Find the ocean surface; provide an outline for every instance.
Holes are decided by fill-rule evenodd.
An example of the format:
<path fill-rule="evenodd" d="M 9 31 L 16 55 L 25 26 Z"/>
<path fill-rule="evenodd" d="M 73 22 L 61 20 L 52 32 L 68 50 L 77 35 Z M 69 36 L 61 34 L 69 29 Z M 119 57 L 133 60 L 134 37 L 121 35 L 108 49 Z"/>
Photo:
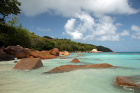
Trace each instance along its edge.
<path fill-rule="evenodd" d="M 70 53 L 70 54 L 67 58 L 69 59 L 60 59 L 59 57 L 55 59 L 50 59 L 42 60 L 44 67 L 32 70 L 16 70 L 12 68 L 17 64 L 13 62 L 15 61 L 5 61 L 0 62 L 0 93 L 140 93 L 140 90 L 126 87 L 121 87 L 117 86 L 115 82 L 115 78 L 118 76 L 127 76 L 140 75 L 140 53 L 122 53 L 112 54 L 106 52 L 102 53 L 83 53 L 83 56 L 76 57 L 79 56 L 74 54 L 76 53 Z M 53 74 L 43 74 L 43 72 L 46 72 L 56 67 L 63 65 L 71 64 L 76 65 L 94 64 L 98 64 L 101 63 L 108 63 L 115 66 L 123 67 L 124 68 L 108 69 L 84 69 L 76 70 L 68 72 Z M 73 63 L 69 62 L 74 58 L 77 58 L 82 62 L 78 63 Z"/>

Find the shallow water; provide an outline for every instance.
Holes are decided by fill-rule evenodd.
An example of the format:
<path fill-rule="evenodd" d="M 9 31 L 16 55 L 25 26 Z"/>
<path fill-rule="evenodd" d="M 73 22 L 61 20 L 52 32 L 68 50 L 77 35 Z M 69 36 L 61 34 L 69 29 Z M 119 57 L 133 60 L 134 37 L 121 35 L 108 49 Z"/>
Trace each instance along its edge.
<path fill-rule="evenodd" d="M 42 60 L 44 67 L 38 69 L 32 70 L 24 70 L 26 71 L 18 70 L 14 70 L 13 68 L 15 65 L 14 61 L 4 62 L 0 62 L 0 93 L 140 93 L 139 89 L 134 90 L 129 88 L 124 87 L 124 88 L 117 86 L 114 81 L 116 76 L 127 76 L 140 75 L 140 53 L 136 53 L 139 55 L 134 55 L 134 53 L 117 53 L 116 55 L 107 53 L 98 53 L 94 54 L 90 53 L 83 53 L 83 56 L 75 57 L 78 56 L 73 53 L 72 52 L 68 58 L 69 59 L 58 59 L 60 58 L 52 59 Z M 43 72 L 47 72 L 55 67 L 68 64 L 80 65 L 91 64 L 96 64 L 99 63 L 108 63 L 113 65 L 116 66 L 126 67 L 127 68 L 107 69 L 90 69 L 76 70 L 69 72 L 54 74 L 42 74 Z M 74 58 L 78 58 L 81 62 L 82 63 L 73 63 L 69 62 Z"/>

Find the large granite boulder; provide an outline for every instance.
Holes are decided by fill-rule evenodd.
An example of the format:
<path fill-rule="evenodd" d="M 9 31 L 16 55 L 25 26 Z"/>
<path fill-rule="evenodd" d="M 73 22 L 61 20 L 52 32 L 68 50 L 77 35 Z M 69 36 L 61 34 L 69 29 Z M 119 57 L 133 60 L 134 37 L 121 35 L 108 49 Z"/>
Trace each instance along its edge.
<path fill-rule="evenodd" d="M 67 51 L 63 51 L 59 52 L 59 55 L 69 56 L 69 52 Z"/>
<path fill-rule="evenodd" d="M 57 57 L 53 55 L 52 55 L 39 55 L 39 58 L 44 59 L 53 59 Z"/>
<path fill-rule="evenodd" d="M 14 60 L 14 56 L 13 55 L 9 55 L 5 53 L 1 52 L 0 53 L 0 61 L 7 61 Z"/>
<path fill-rule="evenodd" d="M 9 46 L 3 50 L 8 54 L 13 55 L 14 55 L 15 58 L 21 58 L 19 59 L 24 58 L 35 58 L 48 59 L 52 59 L 57 57 L 58 55 L 59 57 L 59 50 L 56 48 L 53 49 L 49 51 L 43 51 L 33 50 L 26 48 L 24 48 L 19 45 L 15 46 Z"/>
<path fill-rule="evenodd" d="M 109 68 L 116 67 L 106 63 L 101 63 L 103 64 L 95 64 L 81 65 L 64 65 L 57 67 L 56 67 L 53 69 L 47 72 L 44 73 L 57 73 L 66 72 L 78 69 L 89 69 L 94 68 L 92 69 L 99 68 Z"/>
<path fill-rule="evenodd" d="M 116 76 L 116 81 L 117 85 L 122 86 L 133 87 L 140 88 L 140 82 L 139 84 L 140 80 L 140 75 L 139 77 L 137 76 L 132 76 L 128 77 L 124 76 L 118 76 L 117 78 Z M 138 77 L 138 78 L 137 79 L 137 77 Z"/>
<path fill-rule="evenodd" d="M 65 56 L 69 56 L 69 52 L 67 51 L 65 51 L 63 52 Z"/>
<path fill-rule="evenodd" d="M 81 65 L 63 65 L 59 67 L 56 67 L 53 69 L 47 72 L 44 73 L 58 73 L 70 71 L 78 69 L 82 68 L 81 69 L 84 67 Z"/>
<path fill-rule="evenodd" d="M 98 51 L 97 49 L 93 49 L 91 52 L 92 53 L 96 53 L 101 52 L 103 51 Z"/>
<path fill-rule="evenodd" d="M 63 52 L 61 51 L 60 50 L 59 55 L 63 55 Z"/>
<path fill-rule="evenodd" d="M 9 46 L 3 50 L 8 54 L 13 55 L 14 55 L 15 58 L 27 58 L 28 57 L 30 53 L 30 49 L 26 48 L 21 47 L 23 46 L 18 45 L 16 46 Z"/>
<path fill-rule="evenodd" d="M 53 48 L 55 49 L 49 50 L 49 54 L 57 56 L 59 56 L 59 49 L 57 48 Z"/>
<path fill-rule="evenodd" d="M 31 50 L 29 55 L 34 57 L 35 58 L 39 58 L 39 51 L 33 50 Z"/>
<path fill-rule="evenodd" d="M 35 58 L 48 59 L 52 59 L 57 57 L 54 55 L 49 54 L 49 51 L 43 51 L 31 50 L 30 52 L 30 56 L 33 56 Z"/>
<path fill-rule="evenodd" d="M 40 58 L 25 58 L 21 59 L 15 66 L 14 69 L 19 69 L 24 70 L 28 69 L 29 70 L 39 68 L 43 66 L 42 62 Z"/>
<path fill-rule="evenodd" d="M 71 61 L 71 62 L 75 63 L 79 63 L 80 61 L 76 58 Z"/>
<path fill-rule="evenodd" d="M 41 51 L 41 52 L 47 54 L 45 55 L 49 55 L 49 51 Z"/>

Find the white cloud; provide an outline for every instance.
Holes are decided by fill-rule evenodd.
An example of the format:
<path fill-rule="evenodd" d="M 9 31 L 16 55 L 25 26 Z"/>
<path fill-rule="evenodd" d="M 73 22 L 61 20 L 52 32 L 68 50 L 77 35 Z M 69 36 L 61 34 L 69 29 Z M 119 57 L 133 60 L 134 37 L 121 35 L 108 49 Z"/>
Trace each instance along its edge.
<path fill-rule="evenodd" d="M 65 28 L 66 34 L 70 35 L 72 38 L 73 39 L 91 40 L 108 41 L 119 41 L 120 39 L 120 37 L 125 36 L 129 36 L 129 32 L 126 30 L 121 31 L 123 32 L 117 32 L 117 27 L 114 23 L 114 20 L 109 16 L 103 16 L 100 18 L 96 18 L 96 22 L 93 17 L 90 16 L 90 15 L 83 12 L 84 13 L 82 13 L 76 17 L 72 19 L 69 19 L 65 25 Z"/>
<path fill-rule="evenodd" d="M 131 28 L 131 30 L 139 33 L 140 31 L 140 27 L 135 25 L 132 25 Z"/>
<path fill-rule="evenodd" d="M 26 16 L 34 16 L 38 15 L 42 13 L 48 12 L 52 12 L 53 10 L 53 13 L 68 17 L 74 17 L 78 12 L 78 14 L 82 12 L 82 11 L 86 11 L 88 13 L 92 13 L 97 16 L 100 16 L 106 14 L 134 14 L 140 11 L 133 8 L 129 5 L 129 0 L 18 0 L 22 3 L 21 8 L 23 12 Z"/>
<path fill-rule="evenodd" d="M 93 27 L 95 25 L 94 20 L 91 16 L 83 12 L 83 14 L 82 12 L 79 16 L 77 13 L 77 18 L 81 20 L 79 21 L 78 21 L 75 19 L 71 19 L 66 22 L 68 23 L 66 23 L 64 28 L 65 28 L 66 33 L 72 37 L 74 39 L 84 39 L 89 37 L 85 36 L 87 37 L 83 37 L 83 34 L 87 33 L 89 30 L 90 33 L 94 30 Z"/>
<path fill-rule="evenodd" d="M 83 34 L 79 32 L 79 31 L 74 28 L 74 27 L 76 20 L 77 19 L 70 19 L 70 21 L 69 19 L 67 23 L 66 23 L 64 28 L 65 28 L 66 33 L 72 37 L 74 39 L 82 39 L 80 38 L 84 35 Z"/>
<path fill-rule="evenodd" d="M 119 26 L 123 26 L 121 23 L 117 23 L 114 25 Z"/>
<path fill-rule="evenodd" d="M 71 18 L 70 21 L 69 19 L 65 26 L 66 33 L 67 31 L 70 32 L 68 31 L 73 31 L 74 29 L 74 27 L 76 19 Z"/>
<path fill-rule="evenodd" d="M 95 40 L 104 41 L 119 41 L 120 40 L 120 36 L 118 35 L 103 35 L 101 36 Z"/>
<path fill-rule="evenodd" d="M 96 28 L 96 33 L 94 34 L 99 35 L 112 34 L 116 34 L 117 27 L 116 29 L 116 27 L 113 23 L 113 21 L 111 17 L 107 16 L 102 16 L 104 17 L 99 18 L 99 23 L 97 23 Z"/>
<path fill-rule="evenodd" d="M 132 24 L 131 29 L 134 33 L 132 34 L 132 38 L 136 39 L 140 39 L 140 27 L 135 25 L 133 25 Z"/>
<path fill-rule="evenodd" d="M 134 14 L 139 12 L 140 10 L 135 9 L 131 7 L 130 2 L 130 0 L 21 0 L 22 3 L 21 8 L 23 12 L 26 16 L 34 16 L 39 15 L 42 13 L 46 13 L 46 12 L 57 15 L 60 15 L 64 17 L 68 17 L 72 18 L 68 20 L 64 27 L 66 31 L 61 34 L 66 34 L 70 35 L 72 39 L 92 40 L 109 41 L 119 41 L 122 36 L 129 36 L 129 32 L 125 30 L 124 30 L 121 32 L 117 32 L 119 26 L 123 26 L 122 25 L 121 23 L 114 23 L 115 20 L 111 17 L 106 15 L 124 14 Z M 140 34 L 136 27 L 134 27 L 130 28 L 134 31 L 138 31 L 137 33 L 132 36 L 135 38 L 139 38 L 140 35 L 139 36 L 136 34 Z"/>
<path fill-rule="evenodd" d="M 72 32 L 71 35 L 73 39 L 81 39 L 83 35 L 83 34 L 78 31 L 74 31 L 76 32 Z"/>
<path fill-rule="evenodd" d="M 131 34 L 126 30 L 122 30 L 124 31 L 120 33 L 120 36 L 129 36 Z"/>
<path fill-rule="evenodd" d="M 51 31 L 51 29 L 49 28 L 45 29 L 47 28 L 43 28 L 37 27 L 36 30 L 39 31 L 48 32 L 46 31 Z"/>

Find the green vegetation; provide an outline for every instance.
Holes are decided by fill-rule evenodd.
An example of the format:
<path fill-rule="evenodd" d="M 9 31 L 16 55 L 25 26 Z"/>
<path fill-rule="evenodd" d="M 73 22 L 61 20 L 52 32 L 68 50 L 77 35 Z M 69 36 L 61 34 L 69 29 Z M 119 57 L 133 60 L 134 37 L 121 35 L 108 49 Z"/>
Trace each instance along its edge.
<path fill-rule="evenodd" d="M 31 41 L 30 43 L 31 39 L 29 36 L 28 30 L 24 28 L 20 27 L 15 27 L 8 25 L 4 24 L 0 24 L 0 40 L 1 40 L 5 43 L 5 47 L 9 46 L 10 45 L 20 45 L 24 47 L 30 47 L 31 45 Z"/>
<path fill-rule="evenodd" d="M 33 33 L 29 33 L 31 40 L 31 48 L 37 50 L 48 50 L 53 49 L 55 44 L 54 43 L 54 42 L 50 40 L 43 37 L 40 37 L 38 36 Z"/>
<path fill-rule="evenodd" d="M 97 51 L 109 52 L 114 52 L 112 50 L 106 47 L 101 46 L 97 46 L 95 47 L 99 50 Z"/>
<path fill-rule="evenodd" d="M 87 52 L 92 50 L 93 49 L 97 49 L 99 51 L 107 52 L 111 52 L 113 51 L 109 49 L 109 48 L 101 46 L 97 46 L 90 44 L 81 43 L 72 41 L 69 39 L 59 39 L 55 38 L 57 39 L 53 39 L 51 40 L 55 42 L 55 47 L 59 49 L 61 51 L 62 51 L 66 50 L 70 52 L 79 51 L 83 51 Z"/>
<path fill-rule="evenodd" d="M 31 47 L 32 49 L 41 50 L 49 50 L 53 48 L 57 48 L 61 51 L 65 51 L 65 50 L 70 52 L 77 51 L 92 51 L 90 50 L 97 48 L 93 45 L 87 44 L 75 42 L 70 40 L 71 39 L 56 39 L 58 38 L 54 39 L 49 39 L 42 37 L 40 37 L 34 34 L 35 33 L 30 33 L 31 41 Z"/>
<path fill-rule="evenodd" d="M 57 49 L 58 47 L 60 51 L 62 51 L 66 50 L 71 52 L 74 51 L 91 51 L 92 49 L 96 49 L 96 46 L 89 44 L 80 43 L 72 41 L 69 39 L 53 39 L 54 43 L 55 41 L 55 46 Z"/>
<path fill-rule="evenodd" d="M 19 7 L 21 4 L 21 3 L 17 1 L 19 0 L 0 0 L 0 23 L 5 23 L 5 17 L 9 15 L 9 14 L 13 14 L 16 15 L 20 14 L 21 9 L 20 11 Z"/>
<path fill-rule="evenodd" d="M 30 33 L 25 27 L 24 29 L 20 23 L 19 27 L 18 25 L 13 25 L 15 26 L 12 25 L 0 24 L 0 40 L 1 40 L 5 43 L 5 47 L 9 46 L 20 45 L 23 47 L 29 48 L 37 50 L 49 50 L 53 48 L 54 48 L 55 43 L 52 41 L 48 39 L 41 37 L 38 36 L 33 33 Z"/>

